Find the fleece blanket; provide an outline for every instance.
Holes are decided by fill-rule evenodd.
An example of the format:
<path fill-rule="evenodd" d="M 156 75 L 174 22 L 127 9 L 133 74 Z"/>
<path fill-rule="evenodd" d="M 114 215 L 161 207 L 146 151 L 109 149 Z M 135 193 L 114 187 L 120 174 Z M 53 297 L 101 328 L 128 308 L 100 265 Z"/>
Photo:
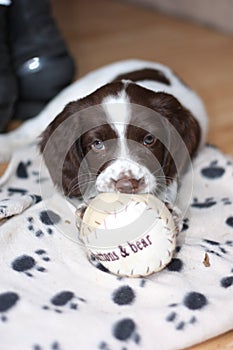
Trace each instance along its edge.
<path fill-rule="evenodd" d="M 96 349 L 109 350 L 172 350 L 185 348 L 232 329 L 233 323 L 233 162 L 213 146 L 206 146 L 198 156 L 193 164 L 194 178 L 192 199 L 183 224 L 183 229 L 179 235 L 175 254 L 170 264 L 162 271 L 145 278 L 120 278 L 111 274 L 97 262 L 89 263 L 83 247 L 79 244 L 74 212 L 75 206 L 60 195 L 53 186 L 35 143 L 15 151 L 8 168 L 1 179 L 0 200 L 0 270 L 0 350 L 92 350 Z"/>

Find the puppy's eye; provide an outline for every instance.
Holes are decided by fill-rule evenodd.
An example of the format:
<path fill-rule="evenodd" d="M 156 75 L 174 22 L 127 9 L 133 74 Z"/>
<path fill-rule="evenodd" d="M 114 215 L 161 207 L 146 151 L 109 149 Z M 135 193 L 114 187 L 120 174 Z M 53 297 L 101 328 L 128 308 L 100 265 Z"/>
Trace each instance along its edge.
<path fill-rule="evenodd" d="M 155 137 L 151 134 L 147 134 L 144 138 L 143 141 L 143 145 L 150 147 L 154 145 L 156 141 Z"/>
<path fill-rule="evenodd" d="M 94 151 L 100 151 L 104 150 L 105 147 L 103 141 L 101 140 L 95 140 L 92 144 L 91 146 Z"/>

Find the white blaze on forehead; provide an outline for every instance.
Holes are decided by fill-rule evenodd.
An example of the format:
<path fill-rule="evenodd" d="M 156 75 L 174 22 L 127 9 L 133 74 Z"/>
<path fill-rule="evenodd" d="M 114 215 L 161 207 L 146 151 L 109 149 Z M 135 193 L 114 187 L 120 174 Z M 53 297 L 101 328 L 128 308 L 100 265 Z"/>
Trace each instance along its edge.
<path fill-rule="evenodd" d="M 116 132 L 120 138 L 124 138 L 127 125 L 129 123 L 131 112 L 130 104 L 129 99 L 125 91 L 123 90 L 116 96 L 109 96 L 103 99 L 102 105 L 107 117 L 109 123 L 113 128 Z"/>
<path fill-rule="evenodd" d="M 125 91 L 123 90 L 116 96 L 109 96 L 104 99 L 102 105 L 107 116 L 107 120 L 116 133 L 119 138 L 118 145 L 118 156 L 125 158 L 130 158 L 129 151 L 127 145 L 126 134 L 127 126 L 130 120 L 131 111 L 129 99 Z"/>

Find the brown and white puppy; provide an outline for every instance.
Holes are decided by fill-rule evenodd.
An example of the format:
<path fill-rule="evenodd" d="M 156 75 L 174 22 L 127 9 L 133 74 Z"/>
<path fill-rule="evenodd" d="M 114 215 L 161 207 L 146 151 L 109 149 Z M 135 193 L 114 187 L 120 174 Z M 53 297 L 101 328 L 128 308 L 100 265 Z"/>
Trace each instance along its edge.
<path fill-rule="evenodd" d="M 129 60 L 110 65 L 84 78 L 83 83 L 86 93 L 88 84 L 90 93 L 66 105 L 63 111 L 51 122 L 42 135 L 41 150 L 53 181 L 66 196 L 90 198 L 101 192 L 151 193 L 159 197 L 164 201 L 174 203 L 177 194 L 178 184 L 186 167 L 203 143 L 205 139 L 207 120 L 206 113 L 200 98 L 167 67 L 161 64 L 136 60 Z"/>

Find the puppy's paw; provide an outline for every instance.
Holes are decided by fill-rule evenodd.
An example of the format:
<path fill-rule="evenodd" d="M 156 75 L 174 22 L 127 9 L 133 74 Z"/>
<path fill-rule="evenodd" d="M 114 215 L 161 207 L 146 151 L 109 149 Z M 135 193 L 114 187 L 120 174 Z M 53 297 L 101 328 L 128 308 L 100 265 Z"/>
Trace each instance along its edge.
<path fill-rule="evenodd" d="M 171 203 L 167 202 L 165 204 L 168 209 L 172 215 L 177 231 L 177 235 L 182 230 L 183 224 L 183 219 L 181 210 L 176 206 L 173 206 Z"/>

